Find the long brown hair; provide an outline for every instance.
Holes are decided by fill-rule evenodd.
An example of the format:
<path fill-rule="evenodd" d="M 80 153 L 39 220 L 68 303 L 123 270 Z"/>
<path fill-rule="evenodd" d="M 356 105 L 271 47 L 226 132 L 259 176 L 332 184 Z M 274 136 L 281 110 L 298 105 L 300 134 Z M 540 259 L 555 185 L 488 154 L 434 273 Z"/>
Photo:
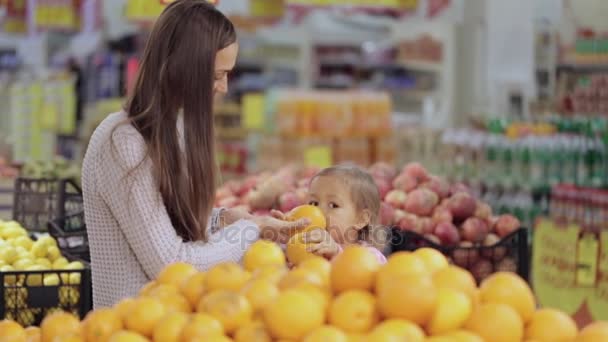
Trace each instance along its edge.
<path fill-rule="evenodd" d="M 126 110 L 131 123 L 143 137 L 147 145 L 147 153 L 154 166 L 154 171 L 161 195 L 176 232 L 186 241 L 206 240 L 205 230 L 214 201 L 217 172 L 215 156 L 214 131 L 212 114 L 214 73 L 216 53 L 237 41 L 233 24 L 220 12 L 204 0 L 178 0 L 167 6 L 156 22 L 148 39 L 134 88 L 126 106 Z M 180 145 L 177 127 L 180 112 L 183 117 L 183 152 Z"/>

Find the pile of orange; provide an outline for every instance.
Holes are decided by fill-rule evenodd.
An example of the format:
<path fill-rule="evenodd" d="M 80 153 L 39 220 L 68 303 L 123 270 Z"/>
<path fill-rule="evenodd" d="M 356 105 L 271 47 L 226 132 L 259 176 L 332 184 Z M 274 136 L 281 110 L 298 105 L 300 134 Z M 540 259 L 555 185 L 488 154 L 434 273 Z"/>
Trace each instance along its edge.
<path fill-rule="evenodd" d="M 503 342 L 526 341 L 608 341 L 608 323 L 598 322 L 580 331 L 568 315 L 554 309 L 537 309 L 535 299 L 527 283 L 515 274 L 502 272 L 490 276 L 478 287 L 469 271 L 449 264 L 439 252 L 431 249 L 421 249 L 412 253 L 400 252 L 391 256 L 385 265 L 379 264 L 374 254 L 364 247 L 348 247 L 331 263 L 319 257 L 308 258 L 291 270 L 287 270 L 285 257 L 278 245 L 260 240 L 244 256 L 244 267 L 231 263 L 218 265 L 206 272 L 199 272 L 189 264 L 177 263 L 166 267 L 156 279 L 142 289 L 138 297 L 123 300 L 112 308 L 99 309 L 88 314 L 82 322 L 72 315 L 59 312 L 46 317 L 40 327 L 24 329 L 10 321 L 0 321 L 1 341 L 39 341 L 43 342 L 88 341 L 128 342 L 151 341 L 157 342 L 222 341 L 248 342 L 265 341 L 366 341 Z"/>

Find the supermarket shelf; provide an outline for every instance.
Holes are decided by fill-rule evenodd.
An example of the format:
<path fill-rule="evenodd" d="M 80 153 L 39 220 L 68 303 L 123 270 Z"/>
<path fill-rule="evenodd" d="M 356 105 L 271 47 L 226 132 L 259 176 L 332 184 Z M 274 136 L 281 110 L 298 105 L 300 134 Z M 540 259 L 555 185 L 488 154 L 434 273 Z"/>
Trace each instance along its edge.
<path fill-rule="evenodd" d="M 441 72 L 443 68 L 441 64 L 437 62 L 426 61 L 420 60 L 402 60 L 397 62 L 400 65 L 406 68 L 420 71 L 435 72 Z"/>
<path fill-rule="evenodd" d="M 608 71 L 608 64 L 596 63 L 598 64 L 586 63 L 561 63 L 557 65 L 558 70 L 559 69 L 568 69 L 572 70 L 592 72 L 599 71 Z"/>

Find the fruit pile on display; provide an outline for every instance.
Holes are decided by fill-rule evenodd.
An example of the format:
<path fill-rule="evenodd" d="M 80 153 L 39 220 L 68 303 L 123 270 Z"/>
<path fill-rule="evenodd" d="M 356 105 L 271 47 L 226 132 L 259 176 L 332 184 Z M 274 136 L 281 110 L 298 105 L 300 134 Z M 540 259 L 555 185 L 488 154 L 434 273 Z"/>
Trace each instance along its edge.
<path fill-rule="evenodd" d="M 33 324 L 37 318 L 59 308 L 72 310 L 76 315 L 79 311 L 81 274 L 85 266 L 79 261 L 69 261 L 61 254 L 56 241 L 50 236 L 46 234 L 40 236 L 34 241 L 28 235 L 27 231 L 16 222 L 4 222 L 0 220 L 0 281 L 4 281 L 4 293 L 0 293 L 4 298 L 5 318 L 12 319 L 26 326 Z M 48 288 L 58 294 L 58 308 L 39 308 L 28 298 L 31 289 Z M 27 307 L 29 302 L 35 307 Z M 25 271 L 33 273 L 18 273 L 21 271 Z"/>
<path fill-rule="evenodd" d="M 357 246 L 348 247 L 331 262 L 319 257 L 307 259 L 291 269 L 287 268 L 284 254 L 279 246 L 271 242 L 258 241 L 245 253 L 242 266 L 234 263 L 219 264 L 204 273 L 185 263 L 173 264 L 160 271 L 156 279 L 145 286 L 136 298 L 124 299 L 114 306 L 90 312 L 82 322 L 68 313 L 55 313 L 46 317 L 39 328 L 30 328 L 27 332 L 11 321 L 0 321 L 0 330 L 14 341 L 25 341 L 27 336 L 41 336 L 43 341 L 103 341 L 114 342 L 233 341 L 237 342 L 288 341 L 314 342 L 319 341 L 377 341 L 440 342 L 473 341 L 509 342 L 522 341 L 554 342 L 559 341 L 608 341 L 608 323 L 597 322 L 579 332 L 573 319 L 561 311 L 547 308 L 538 309 L 529 285 L 515 274 L 506 272 L 497 273 L 488 278 L 478 287 L 469 271 L 450 265 L 442 254 L 430 248 L 393 254 L 383 266 L 368 248 Z"/>
<path fill-rule="evenodd" d="M 52 160 L 48 161 L 32 161 L 24 164 L 21 170 L 21 176 L 26 178 L 43 179 L 71 179 L 79 183 L 80 181 L 81 170 L 79 166 L 69 161 L 62 157 L 56 157 Z"/>

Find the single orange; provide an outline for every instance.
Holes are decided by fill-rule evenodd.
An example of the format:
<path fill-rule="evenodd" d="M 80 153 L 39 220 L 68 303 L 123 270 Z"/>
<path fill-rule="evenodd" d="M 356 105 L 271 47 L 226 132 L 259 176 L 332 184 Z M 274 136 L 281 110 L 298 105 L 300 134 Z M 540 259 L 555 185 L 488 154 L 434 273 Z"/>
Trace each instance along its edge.
<path fill-rule="evenodd" d="M 243 269 L 238 264 L 231 262 L 219 264 L 210 269 L 207 273 L 205 281 L 207 293 L 218 290 L 226 290 L 239 291 L 250 278 L 250 274 Z"/>
<path fill-rule="evenodd" d="M 206 340 L 211 337 L 218 336 L 223 336 L 224 332 L 224 329 L 220 321 L 208 314 L 202 313 L 196 313 L 191 315 L 190 319 L 182 329 L 181 340 L 184 341 L 193 341 Z"/>
<path fill-rule="evenodd" d="M 253 272 L 251 280 L 267 280 L 272 283 L 277 284 L 281 279 L 288 271 L 287 267 L 274 265 L 268 265 L 270 266 L 265 266 L 258 269 Z"/>
<path fill-rule="evenodd" d="M 308 243 L 304 241 L 304 237 L 306 232 L 302 232 L 293 235 L 288 241 L 286 247 L 286 253 L 287 259 L 290 263 L 294 265 L 298 265 L 304 261 L 308 259 L 316 257 L 317 256 L 306 249 L 314 243 Z"/>
<path fill-rule="evenodd" d="M 195 310 L 198 303 L 200 299 L 205 292 L 205 283 L 206 273 L 202 272 L 198 272 L 189 278 L 184 281 L 180 287 L 180 291 L 183 296 L 187 299 L 190 305 L 192 310 Z"/>
<path fill-rule="evenodd" d="M 228 290 L 219 290 L 204 296 L 198 306 L 198 312 L 206 312 L 221 322 L 227 334 L 232 334 L 240 327 L 252 321 L 253 311 L 251 305 L 244 295 Z"/>
<path fill-rule="evenodd" d="M 109 342 L 149 342 L 149 340 L 145 337 L 137 333 L 130 331 L 125 330 L 121 330 L 113 334 L 108 341 Z"/>
<path fill-rule="evenodd" d="M 266 305 L 272 301 L 279 295 L 279 291 L 278 287 L 274 284 L 267 280 L 253 280 L 246 285 L 241 292 L 244 294 L 251 305 L 254 312 L 257 312 L 265 308 Z"/>
<path fill-rule="evenodd" d="M 299 268 L 309 270 L 314 272 L 318 274 L 321 278 L 325 286 L 329 285 L 331 269 L 331 263 L 326 259 L 322 257 L 316 256 L 314 258 L 310 258 L 305 260 L 297 266 Z"/>
<path fill-rule="evenodd" d="M 265 309 L 263 315 L 266 326 L 272 336 L 276 339 L 286 339 L 299 340 L 305 337 L 305 335 L 316 328 L 322 326 L 325 320 L 325 309 L 309 295 L 304 291 L 296 289 L 290 289 L 281 293 L 274 302 L 270 303 Z"/>
<path fill-rule="evenodd" d="M 282 277 L 278 285 L 281 290 L 284 290 L 302 285 L 309 284 L 323 288 L 324 282 L 320 275 L 316 272 L 312 270 L 301 268 L 297 268 L 290 271 Z"/>
<path fill-rule="evenodd" d="M 246 252 L 243 258 L 243 264 L 246 270 L 251 272 L 262 267 L 272 265 L 285 266 L 286 264 L 285 256 L 280 246 L 273 242 L 263 240 L 259 240 L 252 245 Z"/>
<path fill-rule="evenodd" d="M 597 321 L 588 325 L 582 329 L 576 338 L 574 342 L 587 342 L 608 341 L 608 321 Z"/>
<path fill-rule="evenodd" d="M 395 319 L 388 319 L 376 326 L 368 336 L 367 341 L 398 341 L 419 342 L 423 342 L 425 339 L 424 331 L 417 325 L 407 320 Z"/>
<path fill-rule="evenodd" d="M 39 327 L 31 326 L 26 328 L 25 327 L 26 341 L 27 342 L 40 342 L 41 340 L 41 332 Z"/>
<path fill-rule="evenodd" d="M 555 309 L 545 308 L 536 311 L 526 326 L 525 333 L 525 338 L 531 340 L 537 340 L 541 342 L 547 342 L 551 341 L 560 342 L 572 341 L 578 334 L 578 329 L 576 324 L 570 316 L 561 311 Z"/>
<path fill-rule="evenodd" d="M 153 333 L 153 342 L 180 342 L 182 331 L 188 322 L 189 322 L 190 318 L 187 314 L 180 312 L 172 312 L 164 316 L 154 328 Z"/>
<path fill-rule="evenodd" d="M 24 329 L 17 323 L 13 321 L 9 320 L 2 320 L 0 323 L 0 332 L 2 332 L 2 335 L 0 335 L 0 342 L 25 342 L 27 337 Z"/>
<path fill-rule="evenodd" d="M 324 342 L 328 341 L 337 342 L 348 342 L 348 336 L 344 332 L 339 329 L 335 327 L 326 325 L 313 330 L 301 341 L 306 342 Z"/>
<path fill-rule="evenodd" d="M 350 290 L 342 293 L 337 297 L 333 301 L 330 305 L 329 312 L 329 323 L 341 329 L 347 333 L 367 333 L 377 323 L 379 316 L 376 306 L 376 299 L 370 293 L 359 290 Z"/>
<path fill-rule="evenodd" d="M 536 302 L 532 291 L 528 284 L 520 277 L 517 274 L 508 272 L 498 272 L 490 276 L 483 281 L 480 287 L 481 303 L 500 303 L 508 305 L 515 309 L 522 319 L 525 324 L 531 319 L 536 307 Z"/>
<path fill-rule="evenodd" d="M 273 340 L 262 322 L 250 322 L 237 330 L 234 336 L 234 342 L 270 342 Z"/>
<path fill-rule="evenodd" d="M 433 274 L 433 281 L 438 288 L 449 288 L 463 292 L 469 296 L 473 300 L 476 296 L 477 287 L 476 282 L 471 273 L 464 269 L 457 266 L 451 265 L 447 267 L 439 270 Z"/>
<path fill-rule="evenodd" d="M 474 310 L 469 320 L 465 325 L 465 329 L 470 331 L 478 335 L 486 341 L 499 342 L 503 342 L 522 341 L 524 334 L 524 324 L 517 311 L 510 306 L 498 303 L 486 303 L 479 306 Z"/>
<path fill-rule="evenodd" d="M 371 291 L 374 286 L 376 274 L 380 265 L 375 255 L 368 249 L 362 246 L 353 246 L 345 248 L 343 252 L 334 258 L 330 275 L 331 285 L 334 293 L 340 293 L 349 290 L 356 290 Z"/>
<path fill-rule="evenodd" d="M 155 326 L 165 315 L 167 311 L 160 300 L 150 297 L 143 297 L 137 299 L 125 320 L 125 326 L 127 329 L 147 337 L 151 337 Z"/>
<path fill-rule="evenodd" d="M 429 272 L 433 273 L 444 268 L 448 267 L 449 264 L 447 259 L 442 253 L 435 249 L 426 247 L 425 248 L 421 248 L 415 251 L 414 254 L 421 259 L 425 264 L 426 268 Z"/>
<path fill-rule="evenodd" d="M 390 256 L 386 264 L 381 266 L 377 275 L 376 285 L 382 283 L 385 279 L 389 279 L 393 276 L 399 274 L 429 274 L 423 259 L 411 252 L 397 252 Z"/>
<path fill-rule="evenodd" d="M 432 335 L 437 335 L 458 329 L 469 319 L 473 309 L 472 300 L 465 293 L 449 288 L 438 288 L 437 307 L 427 325 L 427 332 Z"/>
<path fill-rule="evenodd" d="M 161 284 L 165 284 L 172 285 L 178 287 L 187 279 L 198 272 L 194 266 L 190 264 L 182 262 L 178 262 L 169 265 L 164 268 L 158 275 L 156 281 Z"/>
<path fill-rule="evenodd" d="M 148 292 L 146 296 L 154 298 L 159 300 L 163 305 L 168 312 L 176 311 L 186 313 L 190 313 L 192 310 L 190 304 L 186 298 L 180 293 L 179 289 L 172 285 L 166 284 L 159 284 Z"/>
<path fill-rule="evenodd" d="M 114 309 L 122 320 L 123 324 L 125 323 L 127 317 L 128 317 L 136 302 L 136 300 L 132 298 L 126 298 L 118 302 L 114 307 Z"/>
<path fill-rule="evenodd" d="M 315 206 L 309 205 L 303 205 L 295 208 L 285 215 L 288 221 L 295 221 L 306 218 L 310 220 L 310 224 L 306 227 L 298 230 L 294 230 L 291 234 L 292 236 L 298 232 L 305 232 L 310 231 L 316 229 L 326 229 L 326 219 L 321 209 Z"/>
<path fill-rule="evenodd" d="M 442 335 L 450 338 L 452 342 L 484 342 L 484 340 L 479 336 L 471 332 L 464 330 L 458 330 Z"/>
<path fill-rule="evenodd" d="M 41 342 L 54 342 L 55 339 L 62 336 L 66 336 L 81 333 L 81 328 L 79 319 L 75 316 L 69 313 L 58 311 L 45 317 L 40 326 L 41 330 Z"/>
<path fill-rule="evenodd" d="M 113 333 L 122 329 L 123 325 L 122 320 L 116 310 L 108 308 L 102 308 L 91 312 L 87 315 L 82 323 L 83 335 L 88 342 L 106 342 Z"/>
<path fill-rule="evenodd" d="M 376 292 L 379 311 L 384 317 L 405 319 L 420 325 L 425 325 L 431 318 L 437 306 L 438 298 L 438 291 L 429 275 L 415 274 L 397 274 L 379 281 Z"/>
<path fill-rule="evenodd" d="M 143 296 L 147 295 L 149 291 L 150 291 L 154 288 L 159 284 L 157 281 L 153 280 L 147 283 L 140 289 L 138 294 L 139 296 Z"/>

